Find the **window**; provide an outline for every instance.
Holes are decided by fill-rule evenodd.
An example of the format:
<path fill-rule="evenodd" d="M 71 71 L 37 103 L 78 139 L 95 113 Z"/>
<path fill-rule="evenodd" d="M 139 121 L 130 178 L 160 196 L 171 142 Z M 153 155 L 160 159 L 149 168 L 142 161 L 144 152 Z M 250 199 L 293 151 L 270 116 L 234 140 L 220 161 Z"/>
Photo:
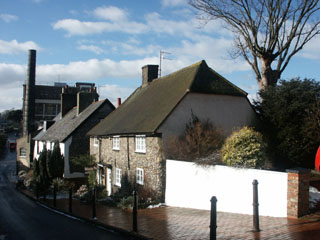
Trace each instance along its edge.
<path fill-rule="evenodd" d="M 115 171 L 115 175 L 114 184 L 117 186 L 121 187 L 121 170 L 120 168 L 116 168 Z"/>
<path fill-rule="evenodd" d="M 26 157 L 26 149 L 24 148 L 20 148 L 19 151 L 19 156 L 24 157 Z"/>
<path fill-rule="evenodd" d="M 114 136 L 113 139 L 113 150 L 120 150 L 120 137 L 118 136 Z"/>
<path fill-rule="evenodd" d="M 144 170 L 140 168 L 137 168 L 136 171 L 136 183 L 142 185 L 144 184 Z"/>
<path fill-rule="evenodd" d="M 94 146 L 97 147 L 99 146 L 99 142 L 98 138 L 94 138 Z"/>
<path fill-rule="evenodd" d="M 135 143 L 136 149 L 135 151 L 141 153 L 146 153 L 146 139 L 144 135 L 137 135 L 135 139 Z"/>

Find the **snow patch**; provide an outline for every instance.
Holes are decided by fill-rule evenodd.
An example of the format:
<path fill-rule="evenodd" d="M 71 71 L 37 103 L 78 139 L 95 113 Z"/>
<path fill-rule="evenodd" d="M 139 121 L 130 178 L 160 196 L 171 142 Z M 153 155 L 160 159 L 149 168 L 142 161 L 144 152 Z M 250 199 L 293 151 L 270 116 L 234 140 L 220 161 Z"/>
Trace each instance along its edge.
<path fill-rule="evenodd" d="M 312 208 L 316 207 L 316 206 L 320 201 L 320 191 L 319 191 L 315 188 L 311 186 L 309 188 L 309 207 Z"/>

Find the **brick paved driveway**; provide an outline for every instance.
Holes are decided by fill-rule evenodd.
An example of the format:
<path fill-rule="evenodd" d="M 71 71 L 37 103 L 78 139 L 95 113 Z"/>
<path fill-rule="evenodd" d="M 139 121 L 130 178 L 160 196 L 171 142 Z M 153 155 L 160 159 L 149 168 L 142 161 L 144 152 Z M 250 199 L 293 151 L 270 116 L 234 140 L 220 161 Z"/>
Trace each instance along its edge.
<path fill-rule="evenodd" d="M 253 220 L 251 215 L 224 213 L 218 211 L 217 220 L 217 240 L 249 240 L 253 239 L 258 240 L 266 239 L 277 240 L 302 240 L 320 240 L 320 212 L 298 219 L 277 218 L 269 217 L 260 217 L 260 226 L 261 232 L 257 233 L 253 232 Z M 192 239 L 196 240 L 209 239 L 209 225 L 210 211 L 183 208 L 169 207 L 161 207 L 152 209 L 144 209 L 138 211 L 138 233 L 151 239 L 164 240 L 170 239 L 171 240 L 187 240 Z M 132 231 L 132 212 L 97 204 L 97 221 L 102 223 L 129 231 Z M 83 204 L 76 200 L 73 200 L 73 213 L 74 215 L 90 219 L 92 216 L 92 210 L 91 205 Z M 66 199 L 61 199 L 57 201 L 57 208 L 68 212 L 68 205 Z M 47 200 L 46 204 L 52 205 L 52 200 Z"/>
<path fill-rule="evenodd" d="M 303 218 L 298 220 L 294 219 L 266 217 L 260 217 L 260 226 L 261 232 L 257 233 L 253 232 L 253 220 L 251 215 L 224 213 L 218 211 L 217 220 L 217 239 L 225 240 L 254 239 L 258 240 L 263 239 L 277 239 L 281 240 L 294 239 L 299 240 L 304 239 L 309 240 L 320 240 L 320 212 Z M 138 211 L 138 232 L 142 235 L 154 239 L 161 240 L 196 239 L 194 240 L 209 239 L 209 225 L 210 211 L 183 208 L 169 207 L 161 207 L 152 209 L 144 209 Z M 97 204 L 97 220 L 105 224 L 124 229 L 128 231 L 132 231 L 132 212 L 126 211 Z M 91 206 L 79 203 L 78 201 L 74 201 L 73 206 L 73 214 L 87 218 L 91 218 L 92 214 Z M 66 203 L 58 202 L 58 208 L 59 205 L 67 211 Z"/>

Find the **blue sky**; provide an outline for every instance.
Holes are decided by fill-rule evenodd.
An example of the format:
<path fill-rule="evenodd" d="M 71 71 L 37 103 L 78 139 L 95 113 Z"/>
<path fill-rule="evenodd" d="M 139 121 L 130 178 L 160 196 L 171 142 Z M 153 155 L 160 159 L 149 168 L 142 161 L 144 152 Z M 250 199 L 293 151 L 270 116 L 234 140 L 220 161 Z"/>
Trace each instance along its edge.
<path fill-rule="evenodd" d="M 228 53 L 232 47 L 232 34 L 223 28 L 219 21 L 212 21 L 206 24 L 198 20 L 193 11 L 188 4 L 188 0 L 38 0 L 0 0 L 0 111 L 13 108 L 22 108 L 22 85 L 26 78 L 26 68 L 28 56 L 28 49 L 37 49 L 37 67 L 36 80 L 37 84 L 52 84 L 59 81 L 72 85 L 76 82 L 96 82 L 101 99 L 109 98 L 114 104 L 118 96 L 124 100 L 136 88 L 141 84 L 141 66 L 148 64 L 159 64 L 159 50 L 170 52 L 165 57 L 162 76 L 204 59 L 209 66 L 235 84 L 249 93 L 250 98 L 254 97 L 258 89 L 256 81 L 250 68 L 242 58 L 232 60 Z M 281 78 L 287 79 L 298 76 L 317 79 L 320 60 L 320 38 L 311 41 L 292 61 Z"/>

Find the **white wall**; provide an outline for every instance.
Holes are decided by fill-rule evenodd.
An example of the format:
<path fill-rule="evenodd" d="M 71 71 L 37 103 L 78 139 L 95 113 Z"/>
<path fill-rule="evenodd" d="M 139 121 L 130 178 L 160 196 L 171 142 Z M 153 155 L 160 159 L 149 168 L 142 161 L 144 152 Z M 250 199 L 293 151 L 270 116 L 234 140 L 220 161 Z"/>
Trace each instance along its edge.
<path fill-rule="evenodd" d="M 218 166 L 202 167 L 190 162 L 177 161 L 173 160 L 166 160 L 166 204 L 169 206 L 192 208 L 210 210 L 210 200 L 212 196 L 216 196 L 218 201 L 217 204 L 217 211 L 247 214 L 253 214 L 253 187 L 252 183 L 254 179 L 258 180 L 259 208 L 260 215 L 264 216 L 287 217 L 287 173 L 252 169 L 242 169 L 223 166 Z"/>
<path fill-rule="evenodd" d="M 163 123 L 157 131 L 162 133 L 162 137 L 166 138 L 172 135 L 178 136 L 184 133 L 186 124 L 191 120 L 191 110 L 200 120 L 204 121 L 208 120 L 221 130 L 224 135 L 227 136 L 231 134 L 235 129 L 252 124 L 256 116 L 249 102 L 245 97 L 241 97 L 225 95 L 204 94 L 196 93 L 188 93 Z"/>

